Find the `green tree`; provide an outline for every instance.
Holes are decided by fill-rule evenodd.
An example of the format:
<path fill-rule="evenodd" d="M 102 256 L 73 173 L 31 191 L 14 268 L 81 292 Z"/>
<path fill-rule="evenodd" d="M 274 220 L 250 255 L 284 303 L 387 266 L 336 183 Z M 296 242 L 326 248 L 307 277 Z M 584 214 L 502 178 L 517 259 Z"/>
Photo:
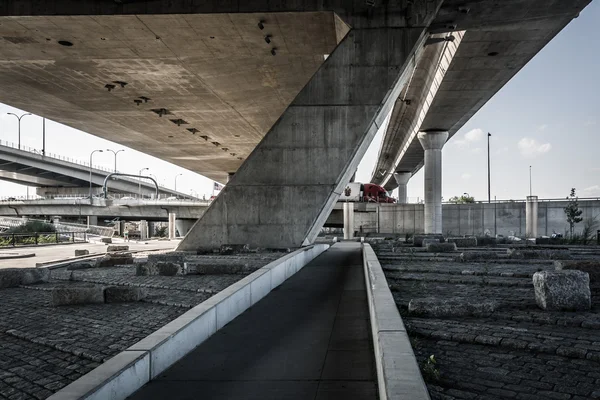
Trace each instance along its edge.
<path fill-rule="evenodd" d="M 449 201 L 458 204 L 462 204 L 473 203 L 475 202 L 474 197 L 470 196 L 466 195 L 459 196 L 455 196 L 450 198 Z"/>
<path fill-rule="evenodd" d="M 573 236 L 574 225 L 582 221 L 583 219 L 581 216 L 583 211 L 578 208 L 578 199 L 576 196 L 576 189 L 572 187 L 570 195 L 567 198 L 569 201 L 568 205 L 563 209 L 566 215 L 567 221 L 569 223 L 570 231 L 570 236 Z"/>

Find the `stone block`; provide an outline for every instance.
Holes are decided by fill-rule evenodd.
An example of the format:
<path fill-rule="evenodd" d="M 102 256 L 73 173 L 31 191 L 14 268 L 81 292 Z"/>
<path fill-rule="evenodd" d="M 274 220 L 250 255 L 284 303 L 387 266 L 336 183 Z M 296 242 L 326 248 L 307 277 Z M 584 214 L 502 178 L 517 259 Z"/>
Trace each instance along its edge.
<path fill-rule="evenodd" d="M 96 266 L 96 262 L 94 261 L 90 261 L 88 262 L 79 262 L 68 265 L 66 269 L 70 271 L 75 270 L 88 269 L 97 267 Z"/>
<path fill-rule="evenodd" d="M 423 239 L 422 244 L 421 246 L 425 248 L 430 244 L 438 244 L 440 243 L 439 239 L 435 238 L 425 238 L 427 239 Z"/>
<path fill-rule="evenodd" d="M 22 268 L 21 285 L 28 285 L 40 283 L 48 282 L 50 278 L 50 269 L 46 268 Z"/>
<path fill-rule="evenodd" d="M 52 304 L 55 306 L 84 304 L 93 304 L 104 303 L 104 288 L 101 286 L 97 286 L 73 286 L 57 287 L 52 290 Z"/>
<path fill-rule="evenodd" d="M 507 251 L 507 255 L 512 259 L 533 259 L 556 260 L 562 259 L 567 260 L 572 258 L 571 255 L 570 250 L 566 249 L 560 250 L 554 250 L 542 249 L 538 250 L 518 249 L 509 248 Z"/>
<path fill-rule="evenodd" d="M 156 263 L 136 264 L 136 276 L 154 276 L 156 275 L 167 276 L 186 275 L 186 271 L 185 267 L 178 263 L 170 262 L 154 262 Z"/>
<path fill-rule="evenodd" d="M 458 249 L 455 243 L 428 243 L 426 246 L 427 252 L 438 253 L 454 252 Z"/>
<path fill-rule="evenodd" d="M 433 297 L 429 298 L 411 299 L 408 306 L 408 310 L 411 314 L 416 315 L 434 317 L 454 317 L 477 316 L 484 316 L 489 315 L 497 309 L 498 303 L 494 301 L 466 298 L 462 297 L 446 298 L 437 298 Z"/>
<path fill-rule="evenodd" d="M 588 273 L 575 270 L 563 270 L 561 271 L 546 271 L 536 272 L 533 276 L 533 282 L 536 302 L 539 307 L 544 310 L 561 310 L 574 311 L 589 310 L 591 307 L 591 294 L 589 286 L 590 279 Z"/>
<path fill-rule="evenodd" d="M 112 242 L 112 238 L 108 237 L 104 237 L 100 239 L 101 243 L 107 244 L 111 244 Z"/>
<path fill-rule="evenodd" d="M 498 239 L 494 237 L 484 236 L 475 238 L 473 239 L 476 239 L 476 245 L 483 246 L 494 246 L 498 244 Z"/>
<path fill-rule="evenodd" d="M 475 237 L 456 237 L 454 238 L 448 238 L 447 241 L 449 243 L 453 243 L 457 245 L 455 246 L 461 248 L 470 247 L 476 247 L 478 244 L 478 239 Z"/>
<path fill-rule="evenodd" d="M 187 272 L 191 274 L 213 275 L 230 274 L 238 274 L 252 271 L 249 263 L 218 263 L 207 261 L 207 263 L 200 264 L 198 263 L 186 263 L 187 268 Z"/>
<path fill-rule="evenodd" d="M 413 238 L 413 242 L 414 246 L 419 247 L 423 247 L 423 241 L 426 239 L 437 239 L 440 243 L 445 241 L 443 235 L 439 234 L 440 235 L 414 235 Z"/>
<path fill-rule="evenodd" d="M 0 289 L 3 288 L 17 287 L 20 285 L 29 285 L 31 284 L 47 282 L 50 277 L 50 270 L 46 268 L 9 268 L 5 269 L 0 269 Z"/>
<path fill-rule="evenodd" d="M 494 252 L 476 251 L 472 251 L 466 252 L 461 253 L 457 258 L 456 256 L 456 261 L 464 262 L 467 261 L 481 261 L 498 259 L 499 258 L 498 254 Z"/>
<path fill-rule="evenodd" d="M 0 288 L 4 288 L 17 287 L 21 284 L 22 272 L 19 268 L 12 268 L 8 269 L 0 269 Z"/>
<path fill-rule="evenodd" d="M 127 245 L 112 245 L 107 247 L 107 252 L 114 252 L 129 251 L 129 246 Z"/>
<path fill-rule="evenodd" d="M 220 253 L 223 254 L 247 253 L 250 251 L 249 248 L 248 244 L 225 244 L 220 246 Z"/>
<path fill-rule="evenodd" d="M 108 253 L 102 257 L 98 259 L 96 263 L 96 267 L 112 267 L 118 265 L 126 265 L 133 264 L 133 255 L 129 252 L 117 252 L 113 253 Z"/>
<path fill-rule="evenodd" d="M 104 293 L 105 303 L 112 303 L 136 302 L 141 300 L 146 297 L 147 293 L 145 289 L 137 287 L 121 286 L 113 286 L 105 288 Z"/>
<path fill-rule="evenodd" d="M 589 274 L 590 283 L 596 283 L 600 282 L 600 261 L 590 260 L 558 260 L 554 262 L 554 266 L 557 271 L 564 270 L 577 270 L 585 272 Z"/>
<path fill-rule="evenodd" d="M 75 256 L 82 256 L 89 255 L 89 250 L 85 249 L 76 249 L 75 252 Z"/>

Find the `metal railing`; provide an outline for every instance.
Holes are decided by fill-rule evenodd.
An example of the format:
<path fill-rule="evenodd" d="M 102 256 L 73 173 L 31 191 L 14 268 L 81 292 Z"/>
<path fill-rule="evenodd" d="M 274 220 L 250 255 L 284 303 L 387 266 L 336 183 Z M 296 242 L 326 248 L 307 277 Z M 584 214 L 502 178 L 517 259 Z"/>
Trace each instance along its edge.
<path fill-rule="evenodd" d="M 59 222 L 56 223 L 40 220 L 26 218 L 6 217 L 0 217 L 0 229 L 6 230 L 20 226 L 31 221 L 47 223 L 52 224 L 58 233 L 80 233 L 111 237 L 114 233 L 114 228 L 112 227 L 99 226 L 91 225 L 89 226 L 82 224 Z"/>
<path fill-rule="evenodd" d="M 35 245 L 48 244 L 61 244 L 81 242 L 87 242 L 87 233 L 83 232 L 52 232 L 44 233 L 36 232 L 34 233 L 0 233 L 0 247 L 11 247 Z"/>

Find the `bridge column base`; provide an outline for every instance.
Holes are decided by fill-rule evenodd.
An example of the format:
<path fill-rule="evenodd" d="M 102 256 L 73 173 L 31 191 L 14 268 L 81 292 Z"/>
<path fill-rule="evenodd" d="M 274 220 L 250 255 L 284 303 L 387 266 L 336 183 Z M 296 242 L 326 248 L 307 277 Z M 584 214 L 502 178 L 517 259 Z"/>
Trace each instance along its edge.
<path fill-rule="evenodd" d="M 247 244 L 252 247 L 275 248 L 295 248 L 312 243 L 316 238 L 342 191 L 350 180 L 369 145 L 390 111 L 401 90 L 413 71 L 413 57 L 426 36 L 424 28 L 380 28 L 352 29 L 327 59 L 231 179 L 217 198 L 180 244 L 178 250 L 214 249 L 223 244 Z"/>

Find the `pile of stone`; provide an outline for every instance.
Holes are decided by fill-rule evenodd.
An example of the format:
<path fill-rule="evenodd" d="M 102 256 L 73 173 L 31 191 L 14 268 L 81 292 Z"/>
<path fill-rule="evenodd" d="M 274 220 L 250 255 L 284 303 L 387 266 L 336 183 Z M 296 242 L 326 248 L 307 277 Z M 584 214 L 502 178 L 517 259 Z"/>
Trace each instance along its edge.
<path fill-rule="evenodd" d="M 441 243 L 445 242 L 444 236 L 440 234 L 434 234 L 430 235 L 414 235 L 413 238 L 413 242 L 414 246 L 419 247 L 425 247 L 427 243 L 432 243 L 432 240 L 438 242 L 436 243 Z"/>

